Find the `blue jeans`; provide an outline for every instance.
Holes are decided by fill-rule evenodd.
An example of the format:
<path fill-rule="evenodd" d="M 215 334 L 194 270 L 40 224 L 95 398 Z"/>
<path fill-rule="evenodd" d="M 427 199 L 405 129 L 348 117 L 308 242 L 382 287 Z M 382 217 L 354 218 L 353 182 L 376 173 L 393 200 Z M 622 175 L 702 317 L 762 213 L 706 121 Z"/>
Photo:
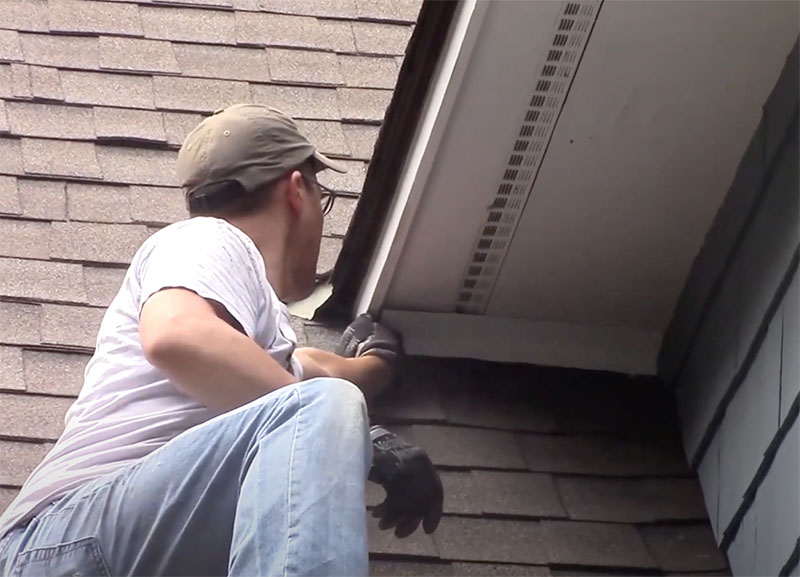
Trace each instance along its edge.
<path fill-rule="evenodd" d="M 279 389 L 248 404 L 180 434 L 153 453 L 115 473 L 93 480 L 64 496 L 28 522 L 10 531 L 0 542 L 0 575 L 21 577 L 51 575 L 243 575 L 251 576 L 338 575 L 368 575 L 365 496 L 365 483 L 372 457 L 364 397 L 354 385 L 338 379 L 314 379 Z"/>

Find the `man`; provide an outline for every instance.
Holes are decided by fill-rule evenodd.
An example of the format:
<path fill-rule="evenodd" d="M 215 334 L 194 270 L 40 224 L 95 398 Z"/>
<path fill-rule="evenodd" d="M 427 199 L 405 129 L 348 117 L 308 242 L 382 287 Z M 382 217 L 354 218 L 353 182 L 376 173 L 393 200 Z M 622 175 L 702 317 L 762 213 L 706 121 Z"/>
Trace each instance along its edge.
<path fill-rule="evenodd" d="M 367 476 L 386 487 L 387 500 L 375 510 L 382 528 L 406 537 L 422 523 L 428 533 L 436 529 L 442 508 L 442 485 L 426 454 L 379 427 L 369 429 L 364 396 L 372 397 L 389 384 L 400 347 L 394 335 L 365 316 L 356 320 L 342 336 L 341 356 L 315 349 L 297 349 L 284 302 L 302 299 L 313 290 L 322 229 L 324 193 L 315 175 L 322 169 L 342 170 L 340 165 L 316 151 L 288 116 L 268 107 L 237 104 L 204 120 L 187 138 L 178 156 L 178 170 L 192 218 L 156 232 L 135 254 L 121 288 L 104 317 L 80 395 L 67 413 L 65 431 L 0 520 L 0 575 L 367 575 L 367 549 L 364 487 Z"/>

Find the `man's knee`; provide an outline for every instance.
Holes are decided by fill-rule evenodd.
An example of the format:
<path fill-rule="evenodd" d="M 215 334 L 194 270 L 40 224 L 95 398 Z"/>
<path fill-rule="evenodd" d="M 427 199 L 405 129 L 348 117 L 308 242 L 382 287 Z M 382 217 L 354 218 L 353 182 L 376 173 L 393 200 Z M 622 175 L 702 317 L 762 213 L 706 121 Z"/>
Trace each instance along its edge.
<path fill-rule="evenodd" d="M 355 385 L 347 380 L 335 378 L 317 378 L 296 384 L 299 388 L 301 398 L 305 398 L 309 405 L 315 405 L 325 409 L 331 409 L 331 412 L 341 414 L 363 414 L 366 418 L 366 402 L 362 391 Z"/>

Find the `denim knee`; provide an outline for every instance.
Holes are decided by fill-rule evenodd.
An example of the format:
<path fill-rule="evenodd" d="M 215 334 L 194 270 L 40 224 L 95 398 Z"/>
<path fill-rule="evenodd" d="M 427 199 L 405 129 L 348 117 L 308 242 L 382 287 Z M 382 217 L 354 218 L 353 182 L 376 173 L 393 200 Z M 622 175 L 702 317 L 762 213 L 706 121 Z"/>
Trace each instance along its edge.
<path fill-rule="evenodd" d="M 296 384 L 301 390 L 301 398 L 305 399 L 308 405 L 316 406 L 322 409 L 329 409 L 322 411 L 327 414 L 356 416 L 361 415 L 366 419 L 366 402 L 362 391 L 354 384 L 346 380 L 337 378 L 317 378 Z"/>

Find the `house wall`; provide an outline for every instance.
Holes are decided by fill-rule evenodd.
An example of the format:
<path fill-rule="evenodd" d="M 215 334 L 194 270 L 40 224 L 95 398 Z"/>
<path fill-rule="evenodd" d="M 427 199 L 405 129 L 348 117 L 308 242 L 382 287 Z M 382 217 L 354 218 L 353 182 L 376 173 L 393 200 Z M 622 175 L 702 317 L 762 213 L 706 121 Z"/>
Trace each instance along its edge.
<path fill-rule="evenodd" d="M 692 465 L 698 472 L 716 538 L 728 555 L 733 574 L 752 575 L 798 574 L 798 537 L 800 533 L 800 489 L 798 403 L 800 376 L 798 369 L 799 282 L 798 277 L 798 46 L 796 42 L 774 89 L 764 106 L 762 119 L 742 159 L 730 189 L 690 273 L 664 339 L 659 361 L 659 375 L 676 388 L 685 451 Z"/>

